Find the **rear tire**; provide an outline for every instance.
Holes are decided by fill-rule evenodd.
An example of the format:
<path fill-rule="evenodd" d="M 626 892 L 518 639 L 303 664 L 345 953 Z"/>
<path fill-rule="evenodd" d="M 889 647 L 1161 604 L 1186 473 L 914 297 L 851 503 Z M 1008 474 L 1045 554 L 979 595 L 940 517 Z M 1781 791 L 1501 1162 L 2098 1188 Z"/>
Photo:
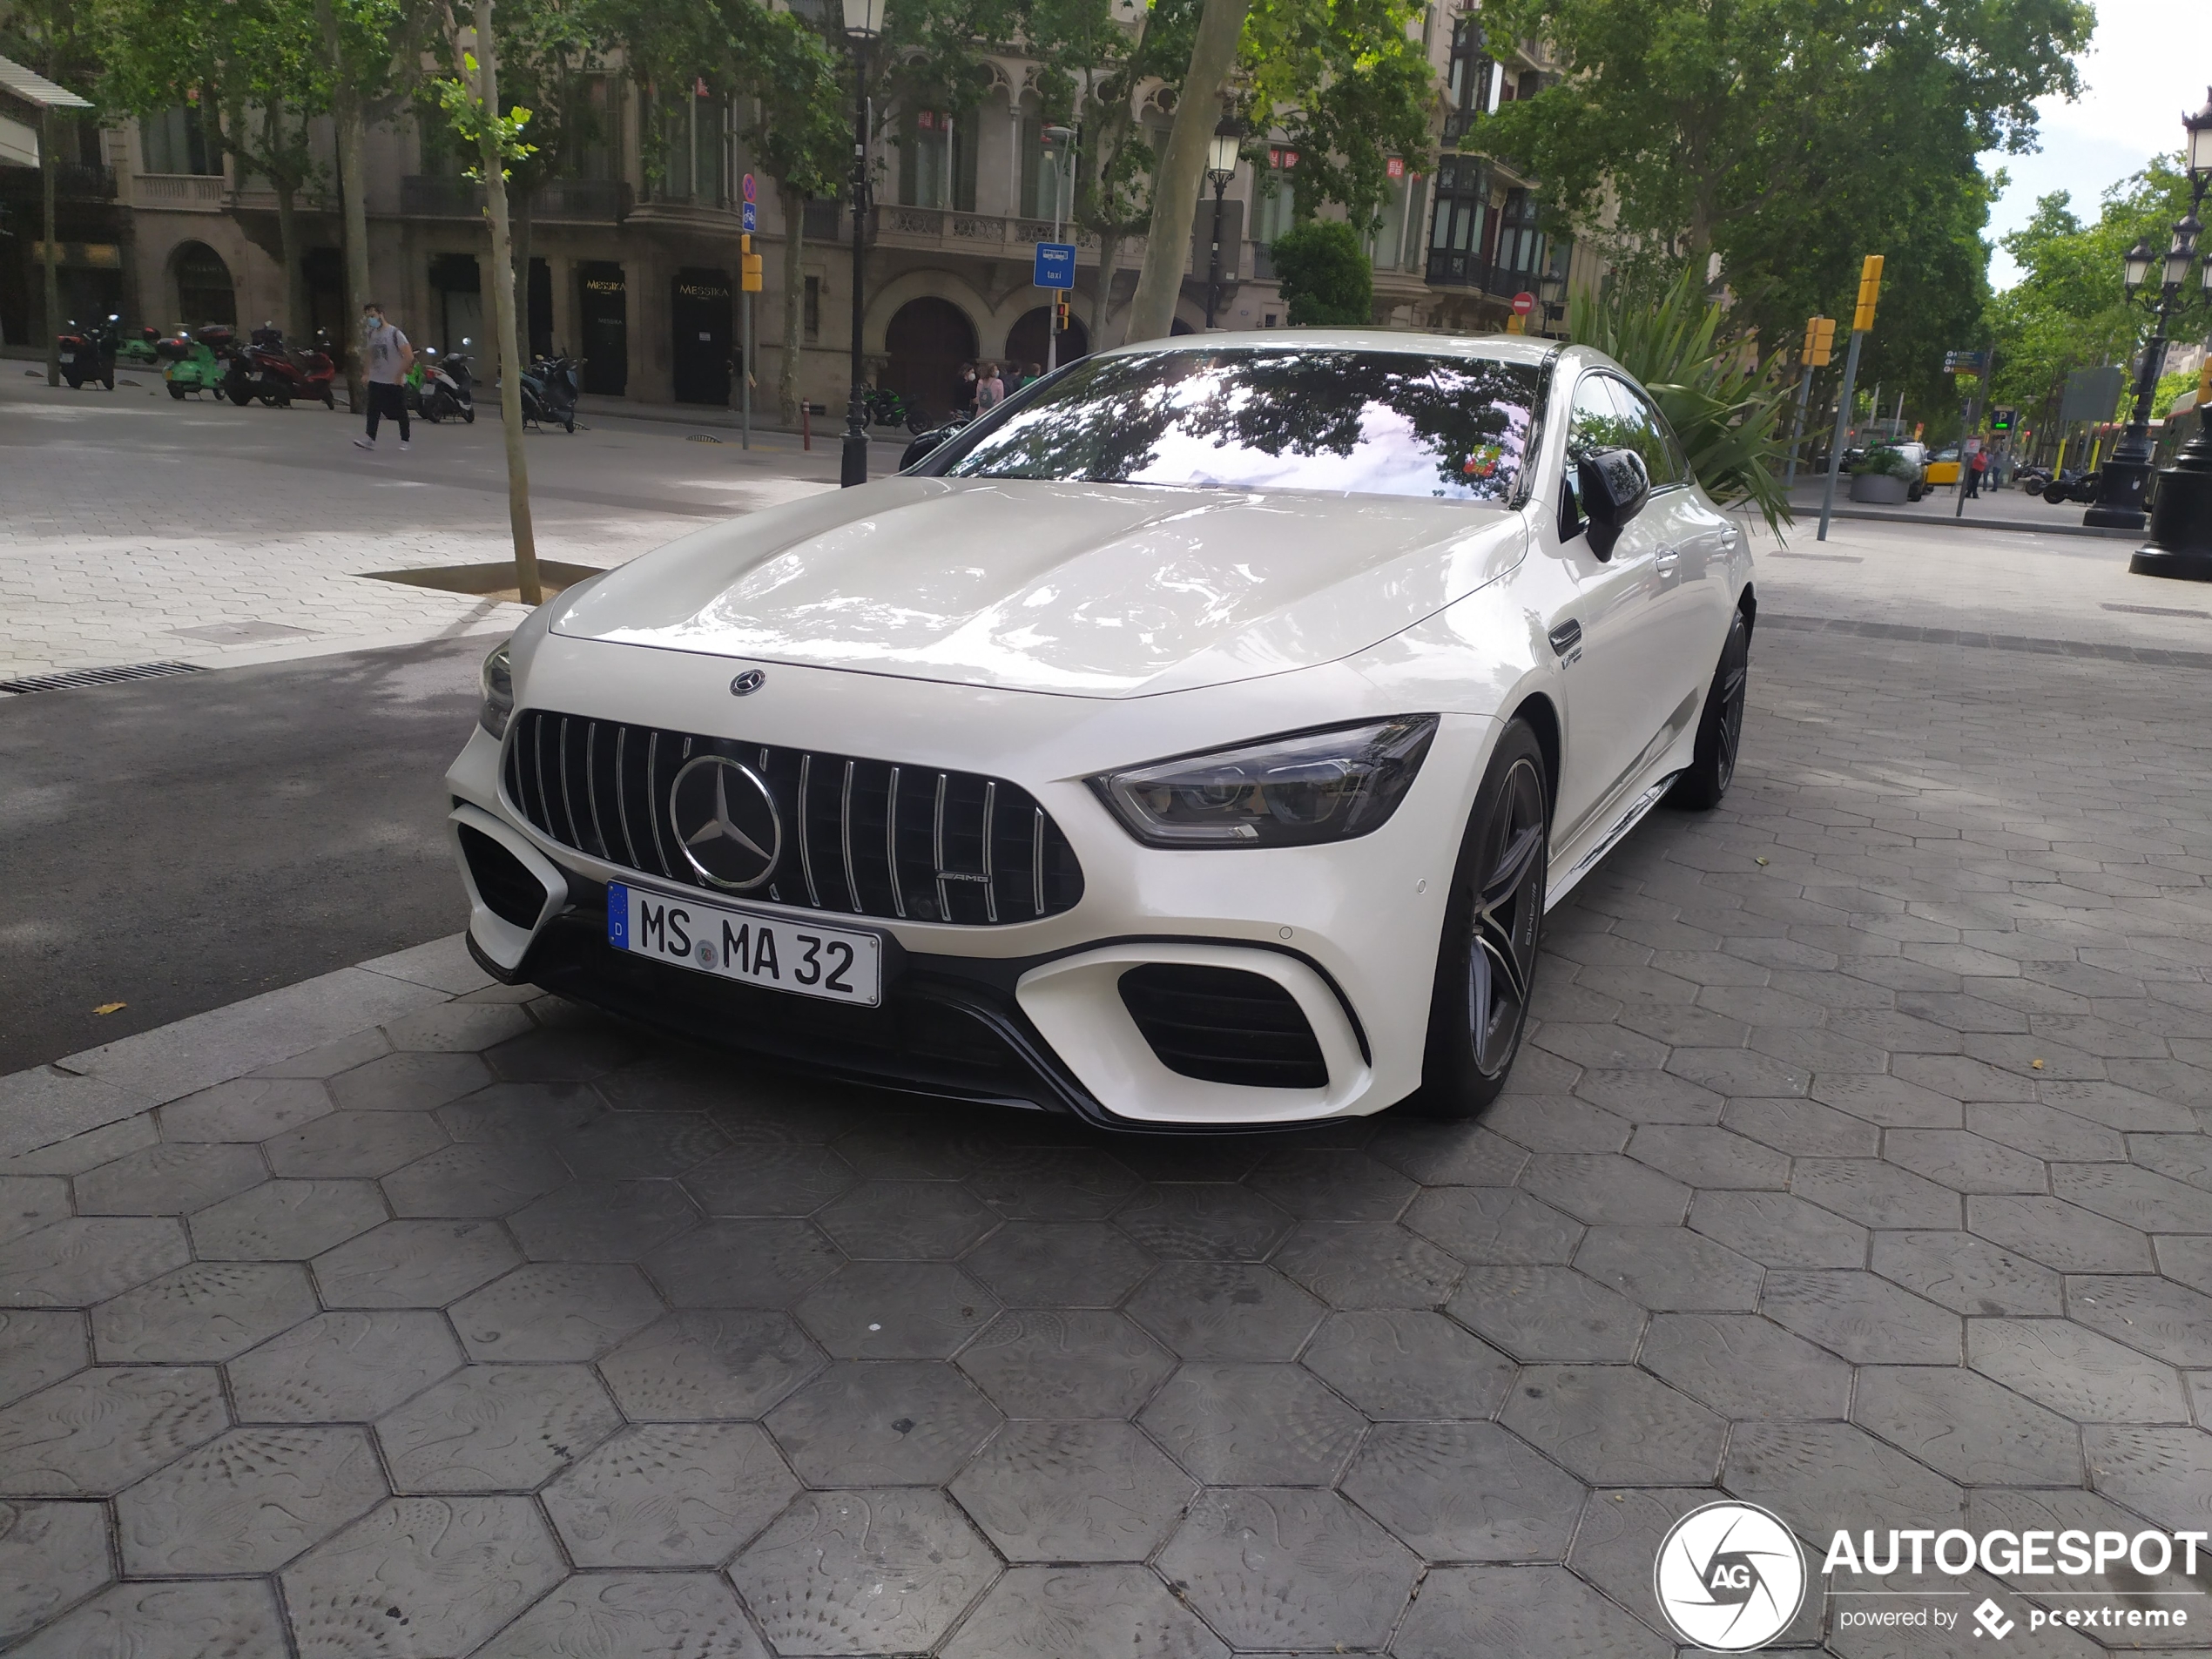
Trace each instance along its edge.
<path fill-rule="evenodd" d="M 462 407 L 462 414 L 464 424 L 473 424 L 475 419 L 475 412 L 473 404 Z"/>
<path fill-rule="evenodd" d="M 2065 504 L 2067 498 L 2066 490 L 2061 487 L 2054 484 L 2044 489 L 2042 499 L 2048 504 L 2056 505 Z"/>
<path fill-rule="evenodd" d="M 177 382 L 166 382 L 169 394 L 173 400 L 184 401 L 186 395 L 185 389 Z"/>
<path fill-rule="evenodd" d="M 226 388 L 227 395 L 234 406 L 242 408 L 253 401 L 253 392 L 243 384 Z"/>
<path fill-rule="evenodd" d="M 1409 1112 L 1438 1118 L 1468 1118 L 1482 1111 L 1502 1090 L 1525 1030 L 1542 934 L 1550 824 L 1550 793 L 1543 751 L 1528 723 L 1516 718 L 1503 732 L 1478 792 L 1457 860 L 1440 945 L 1420 1090 L 1405 1103 Z"/>
<path fill-rule="evenodd" d="M 1729 632 L 1700 718 L 1692 764 L 1677 777 L 1666 799 L 1669 805 L 1695 811 L 1710 810 L 1717 806 L 1730 786 L 1737 764 L 1745 710 L 1750 623 L 1741 608 L 1732 615 Z"/>

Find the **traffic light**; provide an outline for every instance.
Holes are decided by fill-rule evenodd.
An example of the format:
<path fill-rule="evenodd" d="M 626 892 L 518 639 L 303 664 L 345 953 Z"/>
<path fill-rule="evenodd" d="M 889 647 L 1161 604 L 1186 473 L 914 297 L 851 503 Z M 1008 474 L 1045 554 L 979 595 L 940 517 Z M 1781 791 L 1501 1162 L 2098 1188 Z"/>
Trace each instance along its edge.
<path fill-rule="evenodd" d="M 1883 254 L 1866 255 L 1863 263 L 1852 328 L 1854 332 L 1870 331 L 1873 326 L 1885 260 Z"/>
<path fill-rule="evenodd" d="M 1804 364 L 1810 367 L 1825 367 L 1831 362 L 1832 341 L 1836 326 L 1835 320 L 1821 316 L 1809 318 L 1802 355 Z"/>
<path fill-rule="evenodd" d="M 1056 331 L 1064 333 L 1069 330 L 1071 320 L 1071 307 L 1069 292 L 1063 290 L 1055 303 L 1055 324 Z"/>

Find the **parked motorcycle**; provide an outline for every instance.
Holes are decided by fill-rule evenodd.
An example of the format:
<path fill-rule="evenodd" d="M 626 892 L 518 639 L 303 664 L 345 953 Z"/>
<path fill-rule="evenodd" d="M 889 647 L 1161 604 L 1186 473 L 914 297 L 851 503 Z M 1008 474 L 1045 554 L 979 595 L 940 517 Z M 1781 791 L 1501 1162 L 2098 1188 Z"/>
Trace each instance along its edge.
<path fill-rule="evenodd" d="M 2033 496 L 2040 496 L 2051 482 L 2054 475 L 2050 469 L 2042 465 L 2033 464 L 2021 468 L 2014 481 L 2024 492 Z"/>
<path fill-rule="evenodd" d="M 2057 505 L 2070 502 L 2086 504 L 2094 502 L 2097 498 L 2101 479 L 2100 472 L 2078 473 L 2067 469 L 2060 472 L 2047 483 L 2042 493 L 2042 499 L 2047 503 Z"/>
<path fill-rule="evenodd" d="M 580 386 L 580 371 L 583 360 L 556 356 L 537 358 L 518 379 L 524 425 L 560 423 L 567 432 L 574 433 L 576 406 Z"/>
<path fill-rule="evenodd" d="M 323 402 L 327 408 L 334 409 L 334 368 L 326 336 L 319 333 L 314 350 L 300 350 L 286 345 L 281 330 L 271 322 L 253 330 L 248 347 L 233 355 L 222 389 L 235 405 L 242 407 L 257 398 L 268 407 L 285 408 L 295 400 Z"/>
<path fill-rule="evenodd" d="M 456 416 L 469 424 L 475 421 L 471 360 L 465 353 L 440 356 L 435 347 L 425 347 L 405 380 L 405 396 L 411 409 L 431 424 Z M 463 347 L 472 342 L 464 337 Z"/>
<path fill-rule="evenodd" d="M 161 336 L 158 328 L 150 325 L 143 325 L 136 328 L 121 331 L 118 351 L 118 364 L 130 368 L 153 368 L 160 364 L 159 344 Z"/>
<path fill-rule="evenodd" d="M 903 426 L 910 434 L 918 435 L 933 428 L 935 424 L 919 403 L 895 391 L 873 387 L 868 390 L 866 401 L 867 411 L 873 425 Z"/>
<path fill-rule="evenodd" d="M 157 353 L 165 364 L 163 375 L 172 398 L 178 401 L 203 393 L 219 393 L 227 374 L 234 339 L 232 329 L 219 324 L 212 324 L 199 331 L 197 337 L 185 328 L 158 341 Z"/>
<path fill-rule="evenodd" d="M 80 389 L 87 381 L 97 380 L 109 391 L 114 389 L 117 357 L 120 339 L 118 316 L 111 315 L 92 329 L 81 328 L 73 320 L 57 342 L 60 374 L 72 389 Z"/>

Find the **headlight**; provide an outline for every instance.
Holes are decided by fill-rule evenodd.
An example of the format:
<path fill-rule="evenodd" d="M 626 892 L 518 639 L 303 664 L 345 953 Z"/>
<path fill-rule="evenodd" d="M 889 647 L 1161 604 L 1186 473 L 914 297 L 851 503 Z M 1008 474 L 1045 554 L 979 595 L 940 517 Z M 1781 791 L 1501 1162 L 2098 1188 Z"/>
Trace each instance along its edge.
<path fill-rule="evenodd" d="M 479 725 L 496 738 L 502 738 L 514 708 L 514 694 L 509 642 L 502 642 L 485 658 L 480 674 L 482 698 L 479 714 Z"/>
<path fill-rule="evenodd" d="M 1233 748 L 1093 777 L 1088 781 L 1134 837 L 1150 845 L 1184 847 L 1298 846 L 1349 839 L 1369 833 L 1387 821 L 1419 772 L 1438 724 L 1435 715 L 1402 715 L 1355 725 L 1275 737 Z"/>

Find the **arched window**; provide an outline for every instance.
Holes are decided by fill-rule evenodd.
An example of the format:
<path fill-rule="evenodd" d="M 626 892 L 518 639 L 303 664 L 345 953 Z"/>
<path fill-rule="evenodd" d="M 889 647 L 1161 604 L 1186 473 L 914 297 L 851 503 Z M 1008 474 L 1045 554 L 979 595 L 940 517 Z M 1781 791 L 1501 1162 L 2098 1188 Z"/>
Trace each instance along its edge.
<path fill-rule="evenodd" d="M 221 257 L 202 242 L 192 241 L 181 244 L 172 257 L 182 325 L 195 329 L 213 322 L 234 327 L 239 320 L 232 275 Z"/>

